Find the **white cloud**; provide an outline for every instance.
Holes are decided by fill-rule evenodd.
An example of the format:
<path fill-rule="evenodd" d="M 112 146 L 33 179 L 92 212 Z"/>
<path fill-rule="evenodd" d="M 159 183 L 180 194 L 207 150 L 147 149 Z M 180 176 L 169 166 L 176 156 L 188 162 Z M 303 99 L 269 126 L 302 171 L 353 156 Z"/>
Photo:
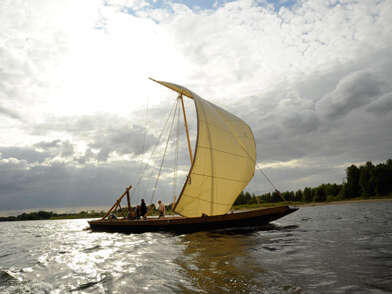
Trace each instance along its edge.
<path fill-rule="evenodd" d="M 45 178 L 38 175 L 54 171 L 60 174 L 52 183 L 89 172 L 112 171 L 118 159 L 115 155 L 137 155 L 146 119 L 144 115 L 147 99 L 150 110 L 148 132 L 156 137 L 165 118 L 163 112 L 175 100 L 175 95 L 148 80 L 148 76 L 181 84 L 243 118 L 250 124 L 256 136 L 260 156 L 274 180 L 291 189 L 341 179 L 345 170 L 335 168 L 343 163 L 386 160 L 392 147 L 391 119 L 392 64 L 391 1 L 320 1 L 299 1 L 295 5 L 277 10 L 263 1 L 240 0 L 218 5 L 215 9 L 189 8 L 182 4 L 167 2 L 160 6 L 142 1 L 97 1 L 46 2 L 2 1 L 0 5 L 0 146 L 9 153 L 6 161 L 23 156 L 45 156 L 34 163 L 34 176 L 22 175 L 26 185 L 39 186 Z M 84 184 L 93 186 L 96 180 L 86 176 Z M 7 177 L 6 187 L 12 187 L 12 177 Z M 96 158 L 107 159 L 106 154 L 112 160 L 97 162 Z M 112 187 L 120 181 L 110 177 Z M 127 135 L 138 139 L 127 143 Z M 135 173 L 135 165 L 131 164 L 130 174 Z M 287 174 L 277 165 L 289 168 Z"/>

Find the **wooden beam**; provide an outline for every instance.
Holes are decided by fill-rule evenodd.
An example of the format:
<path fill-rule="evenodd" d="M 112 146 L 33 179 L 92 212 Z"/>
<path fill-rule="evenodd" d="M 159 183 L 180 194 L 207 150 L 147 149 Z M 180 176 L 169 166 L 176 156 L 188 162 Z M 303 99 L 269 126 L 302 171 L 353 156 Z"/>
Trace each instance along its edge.
<path fill-rule="evenodd" d="M 174 207 L 176 203 L 176 195 L 174 195 L 174 196 L 171 208 L 172 210 L 173 213 L 174 211 Z"/>
<path fill-rule="evenodd" d="M 130 197 L 130 193 L 128 189 L 126 196 L 127 194 L 127 198 L 128 212 L 128 216 L 131 216 L 132 215 L 131 206 Z"/>
<path fill-rule="evenodd" d="M 179 97 L 181 100 L 182 107 L 183 111 L 184 121 L 186 131 L 188 146 L 190 157 L 191 164 L 193 163 L 193 159 L 192 150 L 191 146 L 189 133 L 187 121 L 185 110 L 183 99 L 182 95 L 179 95 Z"/>
<path fill-rule="evenodd" d="M 120 203 L 119 202 L 118 207 L 120 212 L 123 217 L 126 218 L 126 216 L 123 211 Z"/>
<path fill-rule="evenodd" d="M 113 209 L 117 208 L 117 207 L 121 201 L 122 199 L 132 187 L 132 185 L 130 185 L 125 191 L 118 199 L 113 206 L 112 206 L 101 220 L 103 220 L 111 213 Z"/>

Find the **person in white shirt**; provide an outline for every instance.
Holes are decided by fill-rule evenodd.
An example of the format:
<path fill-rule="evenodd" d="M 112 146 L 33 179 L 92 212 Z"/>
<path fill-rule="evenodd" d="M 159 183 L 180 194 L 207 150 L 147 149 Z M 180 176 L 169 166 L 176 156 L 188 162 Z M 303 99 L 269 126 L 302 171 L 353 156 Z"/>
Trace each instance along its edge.
<path fill-rule="evenodd" d="M 158 208 L 159 214 L 159 218 L 164 217 L 165 213 L 165 206 L 159 199 L 158 204 L 159 205 Z"/>

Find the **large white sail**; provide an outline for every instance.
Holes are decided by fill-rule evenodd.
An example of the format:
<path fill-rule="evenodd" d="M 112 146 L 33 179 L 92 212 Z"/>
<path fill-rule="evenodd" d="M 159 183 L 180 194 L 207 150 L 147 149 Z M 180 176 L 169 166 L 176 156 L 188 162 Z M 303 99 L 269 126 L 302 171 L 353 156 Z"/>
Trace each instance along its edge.
<path fill-rule="evenodd" d="M 181 86 L 166 82 L 156 81 L 181 94 L 193 99 L 196 107 L 198 126 L 195 154 L 188 178 L 184 185 L 175 207 L 175 212 L 188 217 L 196 217 L 204 214 L 212 216 L 224 214 L 229 211 L 238 195 L 247 185 L 254 175 L 256 159 L 256 148 L 252 131 L 246 123 L 234 115 L 203 99 L 191 91 Z"/>

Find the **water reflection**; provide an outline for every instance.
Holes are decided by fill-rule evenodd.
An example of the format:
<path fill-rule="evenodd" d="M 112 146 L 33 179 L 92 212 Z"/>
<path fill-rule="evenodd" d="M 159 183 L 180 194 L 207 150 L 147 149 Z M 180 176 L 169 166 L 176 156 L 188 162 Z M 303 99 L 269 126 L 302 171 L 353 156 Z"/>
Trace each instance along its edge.
<path fill-rule="evenodd" d="M 191 282 L 191 289 L 183 288 L 183 293 L 190 293 L 197 289 L 203 290 L 207 293 L 250 293 L 252 289 L 259 288 L 263 288 L 260 280 L 250 285 L 249 281 L 255 281 L 258 274 L 264 272 L 264 270 L 259 263 L 253 261 L 250 257 L 249 252 L 252 248 L 254 238 L 255 230 L 229 230 L 218 232 L 201 232 L 183 236 L 183 241 L 186 246 L 181 257 L 175 261 L 181 268 L 183 273 Z"/>

